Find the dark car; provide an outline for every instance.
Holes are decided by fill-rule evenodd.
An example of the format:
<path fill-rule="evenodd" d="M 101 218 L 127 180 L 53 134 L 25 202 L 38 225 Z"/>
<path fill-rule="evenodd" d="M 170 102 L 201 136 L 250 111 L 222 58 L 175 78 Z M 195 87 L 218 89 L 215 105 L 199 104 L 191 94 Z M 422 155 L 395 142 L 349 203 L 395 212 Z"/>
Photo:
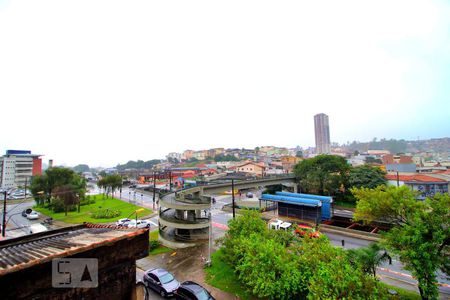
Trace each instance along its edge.
<path fill-rule="evenodd" d="M 194 282 L 190 281 L 184 281 L 176 291 L 175 294 L 176 299 L 189 300 L 215 300 L 215 299 L 205 288 L 198 284 Z"/>
<path fill-rule="evenodd" d="M 144 283 L 147 287 L 152 289 L 158 293 L 163 297 L 172 297 L 180 285 L 178 281 L 173 277 L 173 275 L 164 269 L 156 268 L 157 269 L 152 269 L 145 272 L 143 279 Z"/>

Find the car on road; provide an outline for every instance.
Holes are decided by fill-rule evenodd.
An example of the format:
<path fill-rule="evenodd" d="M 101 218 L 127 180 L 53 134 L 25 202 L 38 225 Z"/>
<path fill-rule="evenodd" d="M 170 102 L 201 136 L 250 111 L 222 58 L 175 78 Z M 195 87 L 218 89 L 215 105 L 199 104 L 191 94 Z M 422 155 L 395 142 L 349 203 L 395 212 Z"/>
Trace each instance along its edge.
<path fill-rule="evenodd" d="M 311 226 L 307 224 L 298 224 L 294 232 L 301 237 L 303 237 L 307 235 L 311 238 L 318 238 L 321 236 L 320 232 L 316 230 Z"/>
<path fill-rule="evenodd" d="M 180 286 L 175 292 L 175 298 L 179 300 L 215 300 L 215 299 L 205 288 L 198 284 L 194 282 L 190 281 L 184 281 Z"/>
<path fill-rule="evenodd" d="M 154 291 L 158 293 L 163 297 L 173 297 L 175 291 L 179 288 L 180 284 L 174 277 L 171 273 L 164 269 L 160 268 L 154 268 L 156 269 L 151 269 L 145 272 L 143 279 L 144 284 L 149 288 L 153 289 Z"/>
<path fill-rule="evenodd" d="M 118 219 L 120 220 L 116 221 L 116 226 L 120 226 L 118 227 L 124 226 L 124 227 L 128 226 L 129 222 L 132 220 L 128 218 L 121 218 L 123 219 Z"/>
<path fill-rule="evenodd" d="M 247 198 L 253 198 L 254 194 L 250 192 L 249 191 L 246 195 Z"/>
<path fill-rule="evenodd" d="M 31 208 L 26 208 L 28 209 L 23 210 L 21 214 L 23 217 L 27 218 L 28 215 L 32 212 L 33 212 Z"/>
<path fill-rule="evenodd" d="M 131 220 L 127 225 L 128 228 L 150 228 L 151 224 L 149 221 L 145 220 Z"/>
<path fill-rule="evenodd" d="M 27 214 L 27 219 L 30 220 L 36 220 L 40 217 L 39 216 L 38 212 L 34 211 L 30 212 L 32 213 Z"/>

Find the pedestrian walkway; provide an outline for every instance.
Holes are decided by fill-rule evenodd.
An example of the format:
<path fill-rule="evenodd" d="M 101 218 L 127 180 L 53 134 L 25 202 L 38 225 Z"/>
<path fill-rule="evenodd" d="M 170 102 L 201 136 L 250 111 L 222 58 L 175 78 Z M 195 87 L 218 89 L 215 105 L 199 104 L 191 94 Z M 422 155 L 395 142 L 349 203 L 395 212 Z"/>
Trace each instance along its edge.
<path fill-rule="evenodd" d="M 203 245 L 189 248 L 174 250 L 173 252 L 150 256 L 144 258 L 136 261 L 136 265 L 138 269 L 138 273 L 143 273 L 139 270 L 146 270 L 158 267 L 164 268 L 169 271 L 181 282 L 189 280 L 199 283 L 212 293 L 211 294 L 217 299 L 230 300 L 240 299 L 235 296 L 211 286 L 206 283 L 205 280 L 206 276 L 204 268 L 205 260 L 207 256 L 208 248 L 206 243 Z"/>

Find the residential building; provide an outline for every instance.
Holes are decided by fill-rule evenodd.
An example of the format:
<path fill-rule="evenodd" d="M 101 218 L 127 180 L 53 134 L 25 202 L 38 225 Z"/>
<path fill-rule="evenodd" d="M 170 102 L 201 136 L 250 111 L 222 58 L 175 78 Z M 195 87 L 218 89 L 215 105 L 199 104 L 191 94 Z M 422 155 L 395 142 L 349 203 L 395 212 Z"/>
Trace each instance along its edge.
<path fill-rule="evenodd" d="M 390 154 L 390 151 L 386 150 L 368 150 L 367 153 L 368 155 L 372 155 L 378 157 L 376 158 L 380 158 L 385 155 Z"/>
<path fill-rule="evenodd" d="M 182 155 L 182 159 L 187 160 L 188 160 L 193 157 L 194 151 L 192 150 L 185 150 Z"/>
<path fill-rule="evenodd" d="M 385 166 L 385 170 L 388 172 L 392 172 L 411 173 L 415 173 L 416 171 L 416 165 L 412 163 L 406 164 L 395 163 L 393 164 L 386 164 Z"/>
<path fill-rule="evenodd" d="M 329 123 L 329 119 L 327 115 L 322 113 L 321 113 L 314 116 L 315 134 L 316 153 L 319 154 L 330 154 L 330 138 Z"/>
<path fill-rule="evenodd" d="M 248 161 L 235 166 L 229 169 L 234 170 L 237 172 L 248 173 L 249 173 L 256 176 L 263 176 L 266 168 L 263 164 L 256 163 L 254 162 Z"/>
<path fill-rule="evenodd" d="M 449 181 L 444 179 L 422 174 L 387 174 L 386 179 L 388 180 L 388 184 L 396 186 L 401 186 L 405 185 L 409 187 L 414 191 L 418 191 L 418 195 L 417 199 L 422 200 L 426 198 L 434 195 L 437 193 L 449 193 Z"/>
<path fill-rule="evenodd" d="M 195 151 L 192 156 L 192 157 L 197 159 L 198 160 L 205 160 L 207 157 L 208 153 L 207 149 L 205 154 L 205 151 L 201 150 L 202 151 Z"/>
<path fill-rule="evenodd" d="M 181 161 L 182 155 L 181 153 L 172 152 L 170 153 L 165 157 L 169 160 L 170 159 L 174 160 Z"/>
<path fill-rule="evenodd" d="M 281 159 L 282 167 L 284 171 L 288 172 L 292 172 L 295 165 L 301 161 L 301 158 L 294 156 L 282 156 Z"/>
<path fill-rule="evenodd" d="M 382 160 L 383 164 L 415 164 L 415 162 L 413 160 L 412 156 L 402 155 L 398 155 L 386 154 L 382 156 Z"/>
<path fill-rule="evenodd" d="M 27 150 L 7 150 L 5 155 L 0 158 L 0 184 L 1 188 L 12 188 L 29 184 L 33 176 L 42 174 L 42 164 L 41 155 L 35 154 L 31 154 L 31 151 Z"/>

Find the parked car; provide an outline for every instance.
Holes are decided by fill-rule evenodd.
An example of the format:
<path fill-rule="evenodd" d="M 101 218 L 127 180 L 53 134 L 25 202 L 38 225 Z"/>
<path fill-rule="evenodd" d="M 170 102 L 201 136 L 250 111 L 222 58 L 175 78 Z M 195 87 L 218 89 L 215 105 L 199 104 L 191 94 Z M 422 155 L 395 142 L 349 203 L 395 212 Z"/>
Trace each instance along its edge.
<path fill-rule="evenodd" d="M 163 297 L 174 297 L 174 292 L 178 289 L 180 285 L 178 281 L 174 277 L 171 273 L 164 269 L 158 268 L 154 269 L 151 269 L 145 272 L 143 279 L 144 284 L 158 293 Z"/>
<path fill-rule="evenodd" d="M 131 220 L 127 225 L 128 228 L 150 228 L 151 225 L 149 221 L 145 220 Z"/>
<path fill-rule="evenodd" d="M 118 219 L 120 220 L 116 221 L 116 226 L 124 226 L 124 227 L 128 226 L 128 224 L 131 220 L 128 218 L 124 218 L 122 219 Z"/>
<path fill-rule="evenodd" d="M 198 284 L 194 282 L 190 281 L 184 281 L 180 286 L 175 292 L 175 297 L 176 299 L 187 300 L 215 300 L 215 299 L 205 288 Z"/>
<path fill-rule="evenodd" d="M 309 225 L 305 224 L 298 224 L 297 227 L 294 232 L 298 235 L 302 237 L 303 237 L 306 235 L 307 235 L 312 238 L 317 238 L 321 236 L 320 232 L 316 230 Z"/>
<path fill-rule="evenodd" d="M 246 195 L 247 198 L 253 198 L 254 195 L 252 194 L 254 193 L 248 192 Z"/>
<path fill-rule="evenodd" d="M 29 214 L 32 212 L 32 209 L 30 208 L 23 210 L 21 214 L 22 216 L 26 218 L 28 215 Z"/>
<path fill-rule="evenodd" d="M 38 212 L 34 211 L 33 211 L 27 215 L 27 219 L 31 220 L 35 220 L 39 218 L 39 216 Z"/>

